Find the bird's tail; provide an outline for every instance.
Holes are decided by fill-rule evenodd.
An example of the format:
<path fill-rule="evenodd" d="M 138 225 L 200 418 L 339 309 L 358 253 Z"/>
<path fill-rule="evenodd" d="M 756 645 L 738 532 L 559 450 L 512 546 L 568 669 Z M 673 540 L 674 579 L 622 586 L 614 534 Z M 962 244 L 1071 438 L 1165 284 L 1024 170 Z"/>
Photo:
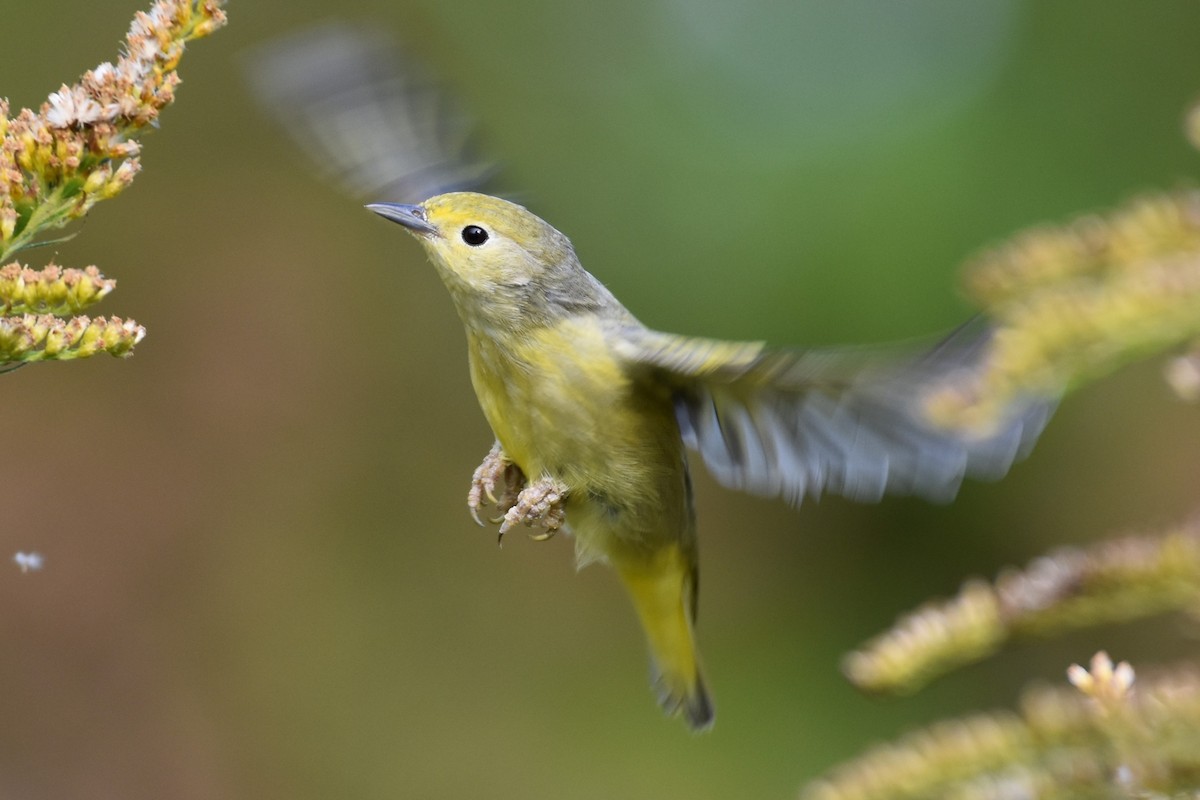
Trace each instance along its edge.
<path fill-rule="evenodd" d="M 654 673 L 653 684 L 664 712 L 671 716 L 682 715 L 692 732 L 703 732 L 712 726 L 715 716 L 714 707 L 705 687 L 694 637 L 695 602 L 697 586 L 694 560 L 686 557 L 677 544 L 652 553 L 612 560 L 628 589 L 648 639 Z"/>

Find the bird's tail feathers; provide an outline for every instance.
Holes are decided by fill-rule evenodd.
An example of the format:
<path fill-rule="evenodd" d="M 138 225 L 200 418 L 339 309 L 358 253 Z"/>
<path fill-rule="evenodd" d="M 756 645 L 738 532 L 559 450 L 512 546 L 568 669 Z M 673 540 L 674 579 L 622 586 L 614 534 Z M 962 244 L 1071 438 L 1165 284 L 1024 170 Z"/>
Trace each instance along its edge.
<path fill-rule="evenodd" d="M 696 583 L 694 559 L 686 557 L 678 545 L 672 545 L 646 557 L 614 559 L 614 563 L 630 593 L 646 634 L 652 661 L 652 683 L 664 712 L 671 716 L 681 715 L 693 732 L 704 732 L 712 726 L 716 711 L 706 688 L 695 643 L 694 618 Z"/>
<path fill-rule="evenodd" d="M 652 656 L 652 685 L 661 708 L 670 717 L 681 715 L 692 732 L 701 733 L 710 729 L 715 721 L 715 709 L 705 684 L 701 671 L 697 668 L 690 677 L 663 672 Z"/>

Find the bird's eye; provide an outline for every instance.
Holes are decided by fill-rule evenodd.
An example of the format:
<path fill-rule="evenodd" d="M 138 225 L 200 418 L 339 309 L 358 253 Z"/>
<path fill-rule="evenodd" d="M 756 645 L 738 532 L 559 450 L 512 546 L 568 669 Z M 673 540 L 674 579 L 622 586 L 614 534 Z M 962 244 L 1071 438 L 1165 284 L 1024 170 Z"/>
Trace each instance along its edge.
<path fill-rule="evenodd" d="M 478 226 L 471 225 L 464 227 L 461 233 L 462 238 L 465 243 L 471 246 L 479 246 L 488 240 L 489 236 L 488 231 Z"/>

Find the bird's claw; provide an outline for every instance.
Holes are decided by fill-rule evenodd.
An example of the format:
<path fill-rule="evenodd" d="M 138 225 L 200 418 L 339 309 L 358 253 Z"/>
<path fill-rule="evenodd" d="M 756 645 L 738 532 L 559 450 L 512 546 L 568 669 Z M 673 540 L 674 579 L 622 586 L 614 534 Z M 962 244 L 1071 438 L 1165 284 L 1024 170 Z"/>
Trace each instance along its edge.
<path fill-rule="evenodd" d="M 476 523 L 481 526 L 485 524 L 480 517 L 479 510 L 485 505 L 485 501 L 506 512 L 517 500 L 517 492 L 524 483 L 524 477 L 520 470 L 507 458 L 497 442 L 474 473 L 468 495 L 467 503 L 469 512 Z M 503 493 L 498 499 L 495 492 L 498 485 L 503 487 Z"/>
<path fill-rule="evenodd" d="M 503 541 L 503 536 L 513 528 L 520 524 L 541 527 L 543 532 L 530 534 L 531 538 L 537 541 L 544 541 L 552 538 L 565 523 L 565 510 L 563 506 L 567 489 L 561 482 L 549 477 L 544 477 L 525 487 L 518 495 L 515 503 L 505 512 L 499 533 L 499 541 Z"/>

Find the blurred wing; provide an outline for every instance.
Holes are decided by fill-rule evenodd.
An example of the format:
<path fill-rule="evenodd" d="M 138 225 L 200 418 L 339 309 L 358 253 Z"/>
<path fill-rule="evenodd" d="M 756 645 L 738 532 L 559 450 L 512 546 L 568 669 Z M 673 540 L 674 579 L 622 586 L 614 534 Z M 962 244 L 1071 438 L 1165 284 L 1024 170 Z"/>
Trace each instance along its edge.
<path fill-rule="evenodd" d="M 623 356 L 648 378 L 670 387 L 684 442 L 698 452 L 716 479 L 728 487 L 768 496 L 782 495 L 793 504 L 827 490 L 861 502 L 877 501 L 885 493 L 916 495 L 939 502 L 952 500 L 964 476 L 996 480 L 1030 450 L 1054 410 L 1054 399 L 1036 398 L 1015 407 L 989 434 L 978 436 L 937 426 L 925 418 L 921 403 L 931 389 L 968 377 L 987 344 L 988 332 L 961 332 L 936 347 L 917 354 L 853 348 L 821 350 L 768 350 L 760 343 L 733 343 L 691 338 L 637 329 L 620 332 Z"/>
<path fill-rule="evenodd" d="M 255 94 L 272 111 L 287 132 L 333 180 L 358 199 L 416 203 L 443 192 L 483 189 L 493 170 L 472 154 L 469 118 L 414 60 L 407 58 L 395 43 L 379 31 L 338 23 L 329 23 L 272 41 L 249 54 L 248 77 Z"/>

